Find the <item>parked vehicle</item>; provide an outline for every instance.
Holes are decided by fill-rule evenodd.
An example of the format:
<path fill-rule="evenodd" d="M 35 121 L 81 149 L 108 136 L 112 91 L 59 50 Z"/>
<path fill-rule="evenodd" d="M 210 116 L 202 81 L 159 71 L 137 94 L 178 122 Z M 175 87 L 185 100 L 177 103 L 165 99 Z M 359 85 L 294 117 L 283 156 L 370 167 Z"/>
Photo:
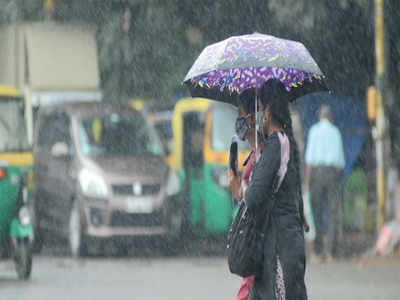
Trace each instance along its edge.
<path fill-rule="evenodd" d="M 228 230 L 231 223 L 234 209 L 231 194 L 228 188 L 227 174 L 228 164 L 228 151 L 231 139 L 235 133 L 234 126 L 238 111 L 233 106 L 201 98 L 180 99 L 175 105 L 172 119 L 173 143 L 171 166 L 177 172 L 182 185 L 185 202 L 184 208 L 186 228 L 195 234 L 199 236 L 225 234 Z M 240 141 L 239 148 L 239 159 L 240 165 L 249 152 L 249 144 Z"/>
<path fill-rule="evenodd" d="M 4 258 L 11 256 L 14 260 L 17 273 L 20 279 L 29 279 L 32 267 L 32 255 L 33 229 L 31 223 L 29 205 L 30 192 L 32 183 L 32 168 L 33 160 L 26 133 L 24 119 L 24 103 L 18 92 L 15 88 L 7 86 L 0 86 L 0 249 L 1 257 Z"/>
<path fill-rule="evenodd" d="M 163 150 L 158 137 L 153 128 L 145 119 L 141 113 L 127 106 L 96 103 L 86 103 L 64 104 L 45 108 L 39 112 L 34 146 L 35 166 L 34 191 L 35 209 L 42 242 L 51 234 L 68 240 L 71 254 L 77 256 L 86 254 L 94 241 L 122 238 L 126 240 L 140 236 L 162 236 L 173 240 L 179 238 L 182 227 L 182 215 L 179 180 L 177 176 L 165 163 Z"/>

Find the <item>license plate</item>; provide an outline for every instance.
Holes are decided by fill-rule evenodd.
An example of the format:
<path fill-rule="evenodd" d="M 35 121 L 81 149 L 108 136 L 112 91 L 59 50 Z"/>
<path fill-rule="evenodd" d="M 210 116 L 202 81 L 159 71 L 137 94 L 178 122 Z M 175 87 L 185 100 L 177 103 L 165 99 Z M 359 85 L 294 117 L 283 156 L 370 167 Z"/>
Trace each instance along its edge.
<path fill-rule="evenodd" d="M 126 211 L 129 213 L 151 213 L 153 210 L 152 204 L 151 200 L 147 199 L 130 199 L 126 201 Z"/>

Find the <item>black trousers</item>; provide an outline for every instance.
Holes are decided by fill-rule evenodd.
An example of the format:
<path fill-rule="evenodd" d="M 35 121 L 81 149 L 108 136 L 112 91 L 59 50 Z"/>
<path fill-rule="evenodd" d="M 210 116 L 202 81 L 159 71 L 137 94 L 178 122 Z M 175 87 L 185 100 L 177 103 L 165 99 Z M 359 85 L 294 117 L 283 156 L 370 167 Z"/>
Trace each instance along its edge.
<path fill-rule="evenodd" d="M 340 203 L 341 199 L 340 192 L 340 182 L 342 174 L 342 170 L 334 167 L 320 166 L 316 167 L 312 167 L 311 174 L 311 198 L 316 230 L 316 236 L 314 242 L 314 251 L 318 254 L 323 254 L 332 255 L 334 251 L 336 239 L 339 231 L 340 219 Z M 327 218 L 327 227 L 325 233 L 322 229 L 322 219 L 324 210 Z"/>

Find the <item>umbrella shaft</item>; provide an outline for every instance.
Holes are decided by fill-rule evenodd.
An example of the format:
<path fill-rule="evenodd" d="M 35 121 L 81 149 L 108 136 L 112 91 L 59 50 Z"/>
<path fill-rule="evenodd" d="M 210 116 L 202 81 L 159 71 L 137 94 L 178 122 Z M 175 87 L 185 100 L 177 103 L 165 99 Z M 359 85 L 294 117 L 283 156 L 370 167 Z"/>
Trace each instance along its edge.
<path fill-rule="evenodd" d="M 255 153 L 257 153 L 258 147 L 258 134 L 257 134 L 259 129 L 259 125 L 257 121 L 258 105 L 258 88 L 256 88 L 255 91 L 255 109 L 256 129 L 254 135 L 255 133 Z"/>

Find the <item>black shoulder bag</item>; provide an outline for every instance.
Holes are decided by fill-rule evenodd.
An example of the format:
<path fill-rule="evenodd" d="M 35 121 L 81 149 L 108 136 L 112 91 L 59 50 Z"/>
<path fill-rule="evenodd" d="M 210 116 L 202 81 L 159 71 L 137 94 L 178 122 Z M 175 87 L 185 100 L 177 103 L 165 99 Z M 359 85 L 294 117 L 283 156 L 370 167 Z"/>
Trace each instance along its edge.
<path fill-rule="evenodd" d="M 242 201 L 228 233 L 227 242 L 227 252 L 229 269 L 231 273 L 236 274 L 242 277 L 246 277 L 254 275 L 258 273 L 262 270 L 263 263 L 264 243 L 264 228 L 265 222 L 257 223 L 255 216 L 250 214 L 244 201 Z M 275 197 L 274 192 L 271 197 Z"/>
<path fill-rule="evenodd" d="M 242 201 L 228 233 L 227 242 L 227 252 L 229 269 L 231 273 L 236 274 L 242 277 L 246 277 L 254 275 L 258 273 L 262 270 L 263 263 L 264 243 L 264 230 L 267 219 L 263 222 L 257 222 L 256 217 L 250 214 L 244 201 Z M 277 186 L 271 194 L 271 197 L 275 197 L 282 181 L 279 180 L 279 176 L 276 175 L 273 187 Z"/>
<path fill-rule="evenodd" d="M 256 221 L 254 217 L 249 214 L 247 207 L 244 201 L 242 201 L 228 233 L 227 244 L 227 253 L 230 272 L 238 275 L 242 277 L 248 277 L 256 274 L 261 270 L 263 263 L 263 257 L 264 237 L 263 228 L 256 225 Z"/>

